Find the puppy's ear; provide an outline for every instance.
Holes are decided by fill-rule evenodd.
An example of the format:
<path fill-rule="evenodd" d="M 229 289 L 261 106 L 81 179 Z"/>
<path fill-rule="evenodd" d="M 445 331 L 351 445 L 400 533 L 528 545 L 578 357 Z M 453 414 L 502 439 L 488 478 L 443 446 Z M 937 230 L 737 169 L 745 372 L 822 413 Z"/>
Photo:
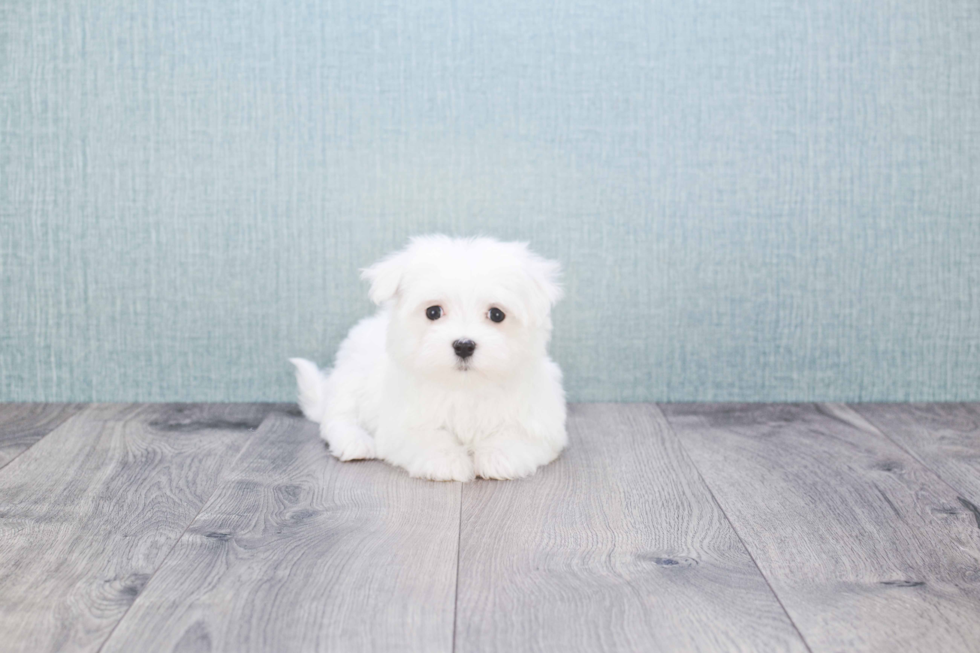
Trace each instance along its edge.
<path fill-rule="evenodd" d="M 526 271 L 532 282 L 534 290 L 541 307 L 547 312 L 563 295 L 563 291 L 559 283 L 561 272 L 561 265 L 556 261 L 546 259 L 528 251 L 525 266 Z"/>
<path fill-rule="evenodd" d="M 369 297 L 375 304 L 379 305 L 393 298 L 396 294 L 408 262 L 408 256 L 406 252 L 402 251 L 390 255 L 371 266 L 361 271 L 361 278 L 370 281 L 371 285 L 369 292 Z"/>

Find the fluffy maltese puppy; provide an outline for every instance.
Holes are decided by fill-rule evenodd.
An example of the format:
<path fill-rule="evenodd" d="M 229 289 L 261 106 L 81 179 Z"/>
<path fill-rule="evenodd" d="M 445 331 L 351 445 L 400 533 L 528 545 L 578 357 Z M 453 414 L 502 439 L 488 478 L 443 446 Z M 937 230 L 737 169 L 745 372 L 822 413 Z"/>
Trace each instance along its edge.
<path fill-rule="evenodd" d="M 557 457 L 566 444 L 566 409 L 560 369 L 546 354 L 552 328 L 550 310 L 562 294 L 557 282 L 560 266 L 531 252 L 525 243 L 500 242 L 489 238 L 459 239 L 438 235 L 414 238 L 407 247 L 363 271 L 363 277 L 371 282 L 369 298 L 380 307 L 376 314 L 357 323 L 340 346 L 333 369 L 324 375 L 310 360 L 291 359 L 297 370 L 300 407 L 307 418 L 319 423 L 322 436 L 334 456 L 343 461 L 378 458 L 406 469 L 410 475 L 434 480 L 511 479 L 527 476 Z"/>

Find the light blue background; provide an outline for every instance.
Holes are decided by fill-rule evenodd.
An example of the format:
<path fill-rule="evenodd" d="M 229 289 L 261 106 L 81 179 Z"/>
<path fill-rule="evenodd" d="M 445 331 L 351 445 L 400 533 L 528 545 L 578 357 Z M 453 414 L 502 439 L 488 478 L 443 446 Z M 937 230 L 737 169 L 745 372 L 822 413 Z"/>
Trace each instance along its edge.
<path fill-rule="evenodd" d="M 0 3 L 0 311 L 0 398 L 8 400 L 287 400 L 295 397 L 287 356 L 303 355 L 327 363 L 350 324 L 371 310 L 357 271 L 414 234 L 438 231 L 525 240 L 566 266 L 567 299 L 557 307 L 553 352 L 565 371 L 570 398 L 578 400 L 980 400 L 980 4 L 975 0 L 626 1 L 292 2 L 32 0 Z"/>

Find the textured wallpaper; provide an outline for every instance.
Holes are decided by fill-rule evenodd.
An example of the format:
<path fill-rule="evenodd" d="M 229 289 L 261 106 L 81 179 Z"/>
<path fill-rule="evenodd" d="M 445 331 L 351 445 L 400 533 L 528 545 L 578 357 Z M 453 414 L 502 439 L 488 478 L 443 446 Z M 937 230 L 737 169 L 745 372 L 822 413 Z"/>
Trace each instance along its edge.
<path fill-rule="evenodd" d="M 570 398 L 577 400 L 980 400 L 980 5 L 974 0 L 626 1 L 419 1 L 0 1 L 0 400 L 290 400 L 295 394 L 287 357 L 301 355 L 327 363 L 349 326 L 372 310 L 357 271 L 416 233 L 440 232 L 524 239 L 565 265 L 567 297 L 556 309 L 553 353 L 564 369 Z"/>

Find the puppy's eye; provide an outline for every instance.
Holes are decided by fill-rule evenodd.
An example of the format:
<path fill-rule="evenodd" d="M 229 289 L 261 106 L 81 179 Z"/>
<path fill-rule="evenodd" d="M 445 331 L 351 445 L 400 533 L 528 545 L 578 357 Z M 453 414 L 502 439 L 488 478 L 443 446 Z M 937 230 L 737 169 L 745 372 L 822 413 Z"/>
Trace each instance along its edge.
<path fill-rule="evenodd" d="M 500 323 L 504 320 L 506 316 L 500 309 L 496 308 L 491 308 L 488 312 L 488 316 L 490 320 L 496 323 Z"/>
<path fill-rule="evenodd" d="M 426 309 L 426 317 L 430 320 L 434 321 L 439 319 L 443 314 L 443 310 L 441 306 L 435 305 L 437 306 L 431 306 Z"/>

